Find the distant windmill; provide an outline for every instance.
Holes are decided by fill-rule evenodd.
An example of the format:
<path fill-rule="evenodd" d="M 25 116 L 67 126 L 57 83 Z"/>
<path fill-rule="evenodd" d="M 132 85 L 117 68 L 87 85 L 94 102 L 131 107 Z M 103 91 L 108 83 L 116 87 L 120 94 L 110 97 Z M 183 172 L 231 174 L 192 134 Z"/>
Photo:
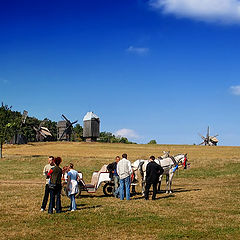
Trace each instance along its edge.
<path fill-rule="evenodd" d="M 73 122 L 72 123 L 69 119 L 68 120 L 66 116 L 62 114 L 62 119 L 63 117 L 64 121 L 59 121 L 57 125 L 58 133 L 58 140 L 61 141 L 69 141 L 71 140 L 71 136 L 73 131 L 73 125 L 79 121 L 77 120 Z"/>
<path fill-rule="evenodd" d="M 98 139 L 100 135 L 100 120 L 98 116 L 92 112 L 89 112 L 84 116 L 83 121 L 84 125 L 83 130 L 83 138 L 84 138 L 86 142 L 93 142 L 97 141 L 97 137 Z"/>
<path fill-rule="evenodd" d="M 21 124 L 22 127 L 22 124 L 25 124 L 28 113 L 25 109 L 23 112 Z"/>
<path fill-rule="evenodd" d="M 45 127 L 43 127 L 43 126 L 46 121 L 42 121 L 38 127 L 33 126 L 35 127 L 32 128 L 36 131 L 36 140 L 41 142 L 50 137 L 52 137 L 52 135 L 49 129 Z"/>
<path fill-rule="evenodd" d="M 217 146 L 217 144 L 219 141 L 216 137 L 219 135 L 211 136 L 210 135 L 209 125 L 207 129 L 207 133 L 206 137 L 205 137 L 200 134 L 199 133 L 200 137 L 203 139 L 203 142 L 198 145 L 200 145 L 205 144 L 203 145 L 212 146 Z"/>

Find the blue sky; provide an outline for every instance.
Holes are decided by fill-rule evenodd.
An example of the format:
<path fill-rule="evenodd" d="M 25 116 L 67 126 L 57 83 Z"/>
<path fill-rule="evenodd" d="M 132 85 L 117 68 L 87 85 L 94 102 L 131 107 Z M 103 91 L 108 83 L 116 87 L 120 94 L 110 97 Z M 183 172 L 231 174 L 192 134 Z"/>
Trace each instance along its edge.
<path fill-rule="evenodd" d="M 101 131 L 109 131 L 122 134 L 139 143 L 145 143 L 152 139 L 156 139 L 158 143 L 189 144 L 202 142 L 197 132 L 205 134 L 208 124 L 213 135 L 219 133 L 220 145 L 239 145 L 240 141 L 239 111 L 240 95 L 239 65 L 240 51 L 240 11 L 240 3 L 236 0 L 206 0 L 200 1 L 186 0 L 144 0 L 102 0 L 48 1 L 0 0 L 0 100 L 19 111 L 28 110 L 30 115 L 42 119 L 46 117 L 56 121 L 60 120 L 62 112 L 72 120 L 78 119 L 81 125 L 86 112 L 93 111 L 101 118 Z"/>

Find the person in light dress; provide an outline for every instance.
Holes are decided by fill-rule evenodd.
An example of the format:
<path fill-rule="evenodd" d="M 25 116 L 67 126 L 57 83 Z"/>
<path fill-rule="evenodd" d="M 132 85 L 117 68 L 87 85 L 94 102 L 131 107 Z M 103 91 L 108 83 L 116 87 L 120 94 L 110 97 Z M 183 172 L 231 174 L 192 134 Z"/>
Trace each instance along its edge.
<path fill-rule="evenodd" d="M 70 162 L 69 169 L 69 170 L 67 174 L 67 185 L 68 195 L 71 201 L 69 210 L 74 211 L 76 211 L 77 207 L 76 206 L 76 202 L 75 197 L 76 195 L 79 191 L 78 185 L 79 175 L 77 171 L 75 170 L 74 169 L 74 165 L 71 163 Z"/>

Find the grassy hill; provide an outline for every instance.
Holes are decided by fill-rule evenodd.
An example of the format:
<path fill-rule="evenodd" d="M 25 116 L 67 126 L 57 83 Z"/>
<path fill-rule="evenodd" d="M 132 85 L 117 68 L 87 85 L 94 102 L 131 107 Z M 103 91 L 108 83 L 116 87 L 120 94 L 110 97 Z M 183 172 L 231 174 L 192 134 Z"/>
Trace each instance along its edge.
<path fill-rule="evenodd" d="M 1 173 L 0 178 L 0 209 L 1 213 L 0 220 L 1 239 L 117 239 L 239 239 L 240 229 L 239 230 L 240 212 L 239 208 L 240 200 L 240 176 L 239 172 L 240 162 L 240 147 L 218 147 L 167 145 L 139 145 L 88 143 L 35 143 L 17 146 L 4 146 L 4 159 L 0 160 Z M 116 155 L 120 155 L 124 152 L 128 153 L 129 160 L 145 159 L 152 155 L 158 156 L 169 149 L 172 155 L 180 153 L 188 153 L 188 157 L 192 167 L 187 170 L 180 169 L 174 177 L 173 184 L 174 193 L 170 196 L 164 193 L 158 194 L 156 201 L 144 201 L 140 194 L 134 197 L 128 202 L 112 198 L 104 197 L 101 187 L 96 194 L 83 193 L 81 197 L 77 199 L 78 211 L 73 213 L 66 211 L 69 205 L 68 197 L 62 197 L 63 213 L 49 216 L 46 212 L 40 212 L 40 208 L 44 189 L 44 180 L 42 176 L 42 170 L 47 161 L 49 155 L 59 156 L 63 158 L 62 167 L 70 162 L 74 163 L 76 169 L 83 171 L 85 182 L 90 182 L 92 172 L 99 169 L 104 164 L 112 162 Z M 165 178 L 161 188 L 165 189 Z"/>

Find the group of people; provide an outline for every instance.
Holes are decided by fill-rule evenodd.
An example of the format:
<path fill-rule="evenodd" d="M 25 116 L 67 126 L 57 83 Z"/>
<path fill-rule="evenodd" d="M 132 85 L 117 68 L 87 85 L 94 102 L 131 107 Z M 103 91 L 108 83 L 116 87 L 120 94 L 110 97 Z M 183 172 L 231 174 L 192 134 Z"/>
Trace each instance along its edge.
<path fill-rule="evenodd" d="M 115 197 L 119 197 L 122 201 L 126 195 L 126 200 L 130 200 L 130 191 L 131 179 L 132 171 L 131 162 L 127 159 L 127 155 L 125 152 L 122 156 L 122 160 L 118 155 L 115 159 L 115 162 L 112 163 L 107 166 L 107 168 L 110 173 L 110 177 L 113 179 L 114 183 L 114 188 L 113 193 Z"/>
<path fill-rule="evenodd" d="M 127 158 L 127 154 L 123 153 L 121 161 L 119 156 L 116 157 L 114 162 L 108 165 L 107 168 L 110 173 L 110 177 L 113 179 L 114 185 L 113 193 L 115 197 L 120 198 L 120 200 L 124 200 L 125 195 L 127 200 L 130 200 L 130 190 L 132 171 L 131 163 Z M 157 189 L 157 185 L 159 181 L 160 176 L 163 172 L 164 171 L 162 167 L 154 161 L 156 157 L 152 156 L 151 156 L 149 160 L 150 160 L 146 168 L 146 180 L 145 195 L 145 199 L 148 200 L 149 198 L 149 191 L 152 184 L 153 188 L 153 191 L 152 200 L 156 200 Z"/>
<path fill-rule="evenodd" d="M 48 160 L 48 164 L 44 167 L 43 172 L 44 177 L 45 175 L 46 181 L 44 197 L 42 202 L 41 211 L 45 211 L 49 196 L 50 194 L 50 200 L 48 209 L 48 213 L 52 215 L 54 208 L 56 211 L 56 213 L 60 213 L 62 210 L 61 201 L 62 179 L 62 175 L 63 171 L 62 170 L 59 166 L 62 161 L 63 160 L 59 157 L 54 158 L 53 156 L 49 156 Z M 74 211 L 77 209 L 76 205 L 75 196 L 78 192 L 79 190 L 78 185 L 78 181 L 77 183 L 79 177 L 78 173 L 75 169 L 74 171 L 74 166 L 71 162 L 68 167 L 67 178 L 67 186 L 66 186 L 69 198 L 70 198 L 70 205 L 69 210 Z"/>
<path fill-rule="evenodd" d="M 48 164 L 44 167 L 43 172 L 44 177 L 45 175 L 46 181 L 44 197 L 42 202 L 41 211 L 45 211 L 49 196 L 50 194 L 50 200 L 48 209 L 48 213 L 52 215 L 54 208 L 58 214 L 62 211 L 61 202 L 62 179 L 63 171 L 59 166 L 62 161 L 60 157 L 49 156 L 48 160 Z M 127 158 L 127 153 L 122 154 L 122 160 L 118 155 L 115 159 L 115 161 L 107 166 L 110 176 L 114 183 L 114 189 L 113 193 L 115 197 L 119 198 L 123 201 L 126 196 L 126 200 L 130 200 L 130 193 L 131 177 L 133 173 L 131 163 Z M 148 200 L 149 198 L 149 190 L 152 184 L 153 190 L 152 200 L 156 199 L 157 188 L 157 184 L 159 180 L 159 176 L 163 173 L 163 168 L 154 161 L 155 157 L 151 155 L 150 161 L 147 165 L 146 172 L 146 182 L 145 199 Z M 68 196 L 70 199 L 70 205 L 69 210 L 74 212 L 77 208 L 76 205 L 75 196 L 79 191 L 78 184 L 79 176 L 78 172 L 74 169 L 74 165 L 70 163 L 67 170 L 67 185 L 66 187 Z"/>

